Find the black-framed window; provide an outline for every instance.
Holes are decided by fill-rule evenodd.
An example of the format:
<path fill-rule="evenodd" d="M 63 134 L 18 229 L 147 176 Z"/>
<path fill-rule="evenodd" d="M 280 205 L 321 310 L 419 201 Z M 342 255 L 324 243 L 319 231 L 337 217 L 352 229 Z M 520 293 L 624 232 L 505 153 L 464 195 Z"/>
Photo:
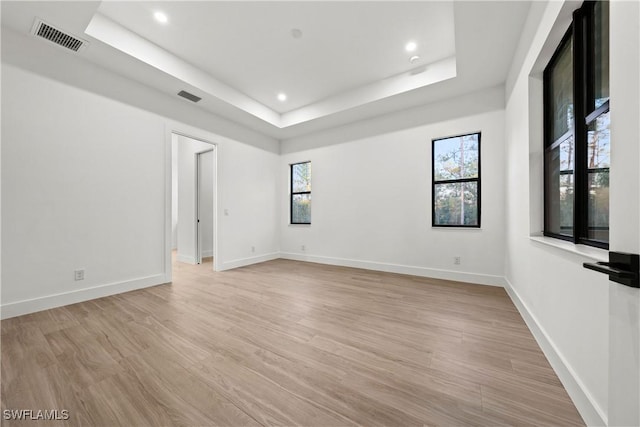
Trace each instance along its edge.
<path fill-rule="evenodd" d="M 604 1 L 586 1 L 582 7 L 574 12 L 573 22 L 544 71 L 544 138 L 545 142 L 544 169 L 544 235 L 552 237 L 608 249 L 609 233 L 609 170 L 610 166 L 609 101 L 609 3 Z"/>
<path fill-rule="evenodd" d="M 290 224 L 311 224 L 311 161 L 290 164 Z"/>
<path fill-rule="evenodd" d="M 480 149 L 481 133 L 468 134 L 432 140 L 432 227 L 467 227 L 480 228 L 481 210 Z"/>

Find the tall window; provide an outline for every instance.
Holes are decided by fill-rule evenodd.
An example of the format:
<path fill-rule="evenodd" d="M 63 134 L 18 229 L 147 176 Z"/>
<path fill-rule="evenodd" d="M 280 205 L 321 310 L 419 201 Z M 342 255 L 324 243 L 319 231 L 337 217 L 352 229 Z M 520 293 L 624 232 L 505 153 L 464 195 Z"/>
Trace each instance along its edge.
<path fill-rule="evenodd" d="M 464 135 L 432 140 L 432 195 L 432 226 L 437 227 L 480 227 L 480 133 Z"/>
<path fill-rule="evenodd" d="M 304 162 L 290 165 L 290 218 L 291 224 L 311 224 L 311 162 Z"/>
<path fill-rule="evenodd" d="M 609 177 L 610 155 L 609 110 L 609 3 L 603 1 L 587 2 L 574 13 L 572 24 L 546 68 L 544 74 L 545 146 L 545 235 L 597 247 L 608 248 L 609 234 Z"/>

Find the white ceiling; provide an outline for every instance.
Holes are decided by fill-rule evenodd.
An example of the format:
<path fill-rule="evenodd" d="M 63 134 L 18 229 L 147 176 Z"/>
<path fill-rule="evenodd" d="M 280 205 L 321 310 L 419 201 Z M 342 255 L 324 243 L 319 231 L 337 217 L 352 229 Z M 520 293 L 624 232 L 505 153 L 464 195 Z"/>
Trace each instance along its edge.
<path fill-rule="evenodd" d="M 10 2 L 2 1 L 2 28 L 28 35 L 36 17 L 91 42 L 90 46 L 75 55 L 173 96 L 183 89 L 202 97 L 198 107 L 278 139 L 284 139 L 427 103 L 504 83 L 530 4 L 524 1 L 414 2 L 267 2 L 196 2 L 174 1 L 146 2 Z M 156 10 L 168 14 L 169 22 L 163 25 L 152 19 Z M 405 52 L 404 45 L 411 40 L 419 45 L 415 53 Z M 278 92 L 285 92 L 289 97 L 285 103 L 275 99 Z M 290 32 L 294 28 L 302 30 L 302 37 L 294 38 Z M 408 57 L 419 54 L 421 60 L 411 65 Z"/>
<path fill-rule="evenodd" d="M 235 2 L 102 2 L 98 12 L 277 112 L 284 113 L 346 91 L 390 77 L 455 55 L 453 3 L 447 2 Z M 411 65 L 409 58 L 413 55 L 404 50 L 405 43 L 414 40 L 419 46 L 415 53 L 422 59 Z M 153 17 L 154 11 L 163 11 L 169 18 L 168 24 L 158 24 Z M 277 101 L 276 94 L 283 91 L 289 96 L 285 102 Z M 303 37 L 293 38 L 291 29 L 301 29 Z"/>

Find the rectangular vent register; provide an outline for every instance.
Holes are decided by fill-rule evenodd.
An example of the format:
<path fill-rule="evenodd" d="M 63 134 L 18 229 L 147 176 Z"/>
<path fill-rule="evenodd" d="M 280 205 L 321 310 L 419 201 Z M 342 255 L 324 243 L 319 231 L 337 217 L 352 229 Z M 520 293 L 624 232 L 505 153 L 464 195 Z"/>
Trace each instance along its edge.
<path fill-rule="evenodd" d="M 37 19 L 34 25 L 31 33 L 36 36 L 44 39 L 55 44 L 75 52 L 79 51 L 88 45 L 88 42 L 63 31 L 39 19 Z"/>

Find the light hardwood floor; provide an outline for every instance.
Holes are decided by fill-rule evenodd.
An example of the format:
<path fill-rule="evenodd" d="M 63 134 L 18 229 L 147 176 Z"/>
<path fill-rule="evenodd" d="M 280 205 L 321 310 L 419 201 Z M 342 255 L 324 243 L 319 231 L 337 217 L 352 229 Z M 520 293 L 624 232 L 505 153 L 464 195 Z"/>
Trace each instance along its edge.
<path fill-rule="evenodd" d="M 173 284 L 154 287 L 2 321 L 2 409 L 68 409 L 71 419 L 58 425 L 219 425 L 230 426 L 263 425 L 343 426 L 482 425 L 583 425 L 581 418 L 505 291 L 499 288 L 283 260 L 278 260 L 216 274 L 209 263 L 197 266 L 175 263 Z"/>

